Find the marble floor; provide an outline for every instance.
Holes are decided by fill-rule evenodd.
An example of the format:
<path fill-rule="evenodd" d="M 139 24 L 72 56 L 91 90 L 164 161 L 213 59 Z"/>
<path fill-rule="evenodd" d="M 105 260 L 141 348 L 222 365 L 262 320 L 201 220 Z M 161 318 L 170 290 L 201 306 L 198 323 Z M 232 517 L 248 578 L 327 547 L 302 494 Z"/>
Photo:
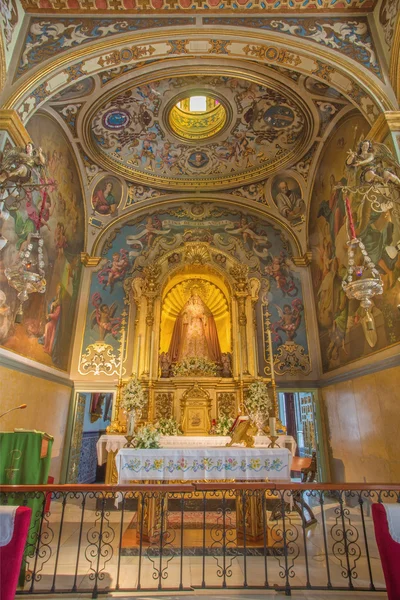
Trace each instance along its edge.
<path fill-rule="evenodd" d="M 181 540 L 199 539 L 199 531 L 169 529 L 162 557 L 159 552 L 157 543 L 144 545 L 141 552 L 137 545 L 132 555 L 123 555 L 123 542 L 135 519 L 135 511 L 107 510 L 103 523 L 94 499 L 87 498 L 82 519 L 81 500 L 71 497 L 64 506 L 58 501 L 52 501 L 50 517 L 43 527 L 39 557 L 29 559 L 28 569 L 37 573 L 33 584 L 35 594 L 46 593 L 46 598 L 57 597 L 57 591 L 70 592 L 67 597 L 74 598 L 82 597 L 92 590 L 98 573 L 97 586 L 101 597 L 137 598 L 142 599 L 154 598 L 165 590 L 165 600 L 187 600 L 198 597 L 216 600 L 256 600 L 261 597 L 284 598 L 285 568 L 291 585 L 305 590 L 292 590 L 292 598 L 304 599 L 337 600 L 341 598 L 387 598 L 385 593 L 369 592 L 371 576 L 376 589 L 384 589 L 384 580 L 370 516 L 367 511 L 364 515 L 365 536 L 359 506 L 347 508 L 345 523 L 348 539 L 349 558 L 343 556 L 343 519 L 338 517 L 336 501 L 326 503 L 324 510 L 325 536 L 320 505 L 313 507 L 317 522 L 303 531 L 299 515 L 291 513 L 286 520 L 289 553 L 286 559 L 283 555 L 245 555 L 237 550 L 235 528 L 225 556 L 212 551 L 221 549 L 221 527 L 216 526 L 206 533 L 211 556 L 197 556 L 190 548 L 180 555 Z M 309 583 L 313 587 L 327 587 L 328 580 L 334 588 L 349 588 L 348 568 L 353 586 L 364 591 L 313 591 L 305 589 Z M 24 591 L 29 593 L 32 583 L 29 571 Z M 267 580 L 269 589 L 241 590 L 236 588 L 263 588 Z M 268 522 L 268 527 L 281 527 L 280 522 Z M 365 538 L 368 542 L 369 562 L 367 562 Z M 204 584 L 215 592 L 200 589 Z M 118 585 L 119 593 L 109 593 Z M 252 547 L 249 542 L 247 552 L 251 554 Z M 62 511 L 64 515 L 62 528 L 60 524 Z M 183 589 L 179 595 L 172 590 Z"/>

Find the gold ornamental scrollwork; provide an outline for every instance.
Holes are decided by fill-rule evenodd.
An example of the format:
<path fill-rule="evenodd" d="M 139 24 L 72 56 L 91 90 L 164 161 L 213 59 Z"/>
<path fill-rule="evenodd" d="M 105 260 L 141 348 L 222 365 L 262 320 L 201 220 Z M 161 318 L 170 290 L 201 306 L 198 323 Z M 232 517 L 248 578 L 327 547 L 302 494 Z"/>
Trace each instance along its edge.
<path fill-rule="evenodd" d="M 113 347 L 109 344 L 102 342 L 96 342 L 87 346 L 86 353 L 82 355 L 79 367 L 80 374 L 85 375 L 92 373 L 96 375 L 104 374 L 109 376 L 114 375 L 118 375 L 120 371 L 120 360 L 115 356 Z"/>
<path fill-rule="evenodd" d="M 211 257 L 209 248 L 208 244 L 202 243 L 187 243 L 186 246 L 184 258 L 185 258 L 185 262 L 195 265 L 203 265 L 208 263 L 211 261 Z"/>
<path fill-rule="evenodd" d="M 174 393 L 157 393 L 155 399 L 155 417 L 156 421 L 160 419 L 168 419 L 173 417 L 173 411 Z"/>

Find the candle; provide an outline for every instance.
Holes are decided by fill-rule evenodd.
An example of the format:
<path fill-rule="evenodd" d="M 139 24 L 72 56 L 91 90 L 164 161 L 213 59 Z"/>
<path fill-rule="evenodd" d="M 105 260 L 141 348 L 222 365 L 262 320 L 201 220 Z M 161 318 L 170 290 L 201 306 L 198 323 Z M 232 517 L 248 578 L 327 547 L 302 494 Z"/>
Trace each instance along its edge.
<path fill-rule="evenodd" d="M 124 328 L 121 339 L 120 354 L 120 369 L 119 378 L 122 379 L 123 373 L 124 354 L 125 342 L 126 333 Z"/>
<path fill-rule="evenodd" d="M 140 351 L 141 341 L 141 337 L 139 334 L 138 339 L 138 341 L 136 359 L 136 363 L 135 374 L 138 379 L 139 376 L 139 363 Z"/>
<path fill-rule="evenodd" d="M 276 419 L 275 417 L 271 417 L 269 418 L 270 436 L 276 436 Z"/>
<path fill-rule="evenodd" d="M 238 333 L 239 352 L 239 368 L 240 380 L 242 380 L 243 376 L 242 356 L 242 352 L 241 335 L 240 330 Z"/>
<path fill-rule="evenodd" d="M 153 360 L 153 356 L 154 338 L 154 331 L 151 332 L 150 352 L 149 374 L 149 380 L 152 380 L 152 374 Z"/>
<path fill-rule="evenodd" d="M 257 346 L 256 333 L 253 338 L 253 342 L 254 350 L 253 348 L 254 354 L 254 373 L 257 377 L 258 373 L 258 355 Z"/>
<path fill-rule="evenodd" d="M 269 328 L 268 329 L 268 335 L 269 355 L 270 364 L 271 376 L 271 381 L 275 381 L 274 367 L 274 363 L 273 350 L 271 332 Z"/>

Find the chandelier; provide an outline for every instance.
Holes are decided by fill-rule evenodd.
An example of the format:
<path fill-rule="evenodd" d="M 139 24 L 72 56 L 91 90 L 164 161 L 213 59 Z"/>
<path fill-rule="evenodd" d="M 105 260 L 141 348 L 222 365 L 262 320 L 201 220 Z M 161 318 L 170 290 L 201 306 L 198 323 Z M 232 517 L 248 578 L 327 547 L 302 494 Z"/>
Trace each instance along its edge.
<path fill-rule="evenodd" d="M 380 274 L 371 258 L 362 240 L 357 237 L 351 208 L 350 197 L 357 196 L 360 201 L 360 206 L 370 203 L 372 209 L 376 212 L 386 212 L 390 210 L 397 212 L 400 205 L 400 179 L 396 173 L 400 166 L 395 160 L 389 149 L 382 144 L 373 143 L 368 140 L 363 140 L 359 146 L 358 153 L 350 151 L 345 165 L 353 172 L 352 182 L 348 185 L 336 186 L 341 189 L 345 198 L 345 209 L 347 218 L 348 248 L 348 266 L 347 273 L 342 282 L 343 289 L 348 299 L 357 299 L 364 311 L 362 322 L 365 336 L 369 345 L 373 348 L 377 342 L 377 337 L 374 318 L 372 311 L 374 297 L 383 293 L 383 284 Z"/>
<path fill-rule="evenodd" d="M 20 303 L 14 320 L 18 323 L 22 322 L 23 312 L 23 303 L 27 301 L 30 293 L 42 293 L 46 292 L 45 265 L 43 251 L 44 241 L 39 231 L 45 220 L 46 202 L 49 190 L 55 188 L 55 182 L 47 178 L 44 173 L 45 161 L 41 148 L 36 149 L 29 142 L 24 149 L 14 148 L 6 153 L 0 166 L 0 218 L 4 221 L 8 219 L 10 215 L 9 210 L 18 210 L 22 202 L 26 201 L 30 208 L 29 217 L 33 222 L 37 231 L 29 234 L 27 239 L 22 246 L 15 264 L 3 270 L 10 286 L 15 289 Z M 0 233 L 0 251 L 7 245 L 7 239 Z M 33 198 L 34 193 L 40 195 L 40 206 L 36 207 Z"/>

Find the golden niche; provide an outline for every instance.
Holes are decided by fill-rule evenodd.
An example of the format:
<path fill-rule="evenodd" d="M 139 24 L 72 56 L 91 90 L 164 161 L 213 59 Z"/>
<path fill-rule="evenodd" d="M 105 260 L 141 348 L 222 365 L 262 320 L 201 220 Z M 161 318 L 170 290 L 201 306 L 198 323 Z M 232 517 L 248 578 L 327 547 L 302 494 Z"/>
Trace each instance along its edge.
<path fill-rule="evenodd" d="M 190 95 L 178 101 L 171 109 L 168 118 L 169 124 L 173 132 L 179 137 L 188 140 L 200 140 L 212 137 L 221 131 L 225 125 L 227 120 L 227 113 L 223 104 L 216 98 L 205 95 Z"/>
<path fill-rule="evenodd" d="M 200 356 L 216 363 L 221 363 L 222 354 L 231 352 L 231 328 L 230 313 L 226 296 L 217 281 L 211 280 L 218 277 L 201 275 L 196 278 L 180 273 L 169 285 L 163 299 L 161 318 L 160 354 L 167 353 L 173 364 L 191 356 Z M 199 328 L 204 320 L 206 320 L 208 333 L 213 339 L 202 336 L 196 328 Z M 170 357 L 172 347 L 174 355 Z"/>

